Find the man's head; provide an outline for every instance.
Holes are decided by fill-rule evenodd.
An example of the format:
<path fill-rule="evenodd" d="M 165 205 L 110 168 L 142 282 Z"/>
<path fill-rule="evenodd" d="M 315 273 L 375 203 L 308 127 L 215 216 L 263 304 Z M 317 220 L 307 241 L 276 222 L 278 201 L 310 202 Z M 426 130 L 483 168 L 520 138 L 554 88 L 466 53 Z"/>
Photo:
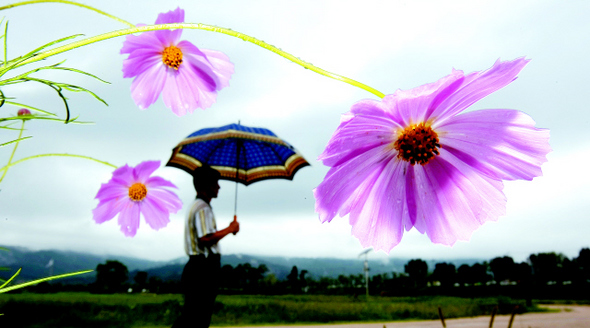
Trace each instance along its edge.
<path fill-rule="evenodd" d="M 198 196 L 201 196 L 205 198 L 216 198 L 218 193 L 219 189 L 218 181 L 220 177 L 220 173 L 216 170 L 206 165 L 197 168 L 192 172 L 193 178 L 193 184 Z"/>

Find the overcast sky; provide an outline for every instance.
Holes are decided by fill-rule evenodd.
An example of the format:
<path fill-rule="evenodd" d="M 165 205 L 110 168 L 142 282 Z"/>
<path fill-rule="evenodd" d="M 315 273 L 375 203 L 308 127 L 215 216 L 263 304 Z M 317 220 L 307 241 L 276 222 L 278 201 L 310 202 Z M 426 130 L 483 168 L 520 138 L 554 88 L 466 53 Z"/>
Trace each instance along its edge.
<path fill-rule="evenodd" d="M 532 60 L 513 83 L 473 105 L 470 110 L 492 108 L 520 109 L 533 117 L 539 127 L 550 129 L 552 151 L 543 167 L 543 176 L 530 181 L 506 182 L 507 215 L 476 230 L 469 242 L 458 242 L 452 247 L 432 244 L 427 237 L 411 230 L 390 253 L 372 253 L 373 258 L 401 257 L 438 258 L 490 258 L 508 255 L 521 262 L 531 253 L 555 251 L 574 258 L 582 247 L 590 247 L 590 174 L 590 111 L 588 107 L 590 59 L 590 1 L 362 1 L 148 1 L 101 0 L 84 2 L 133 23 L 153 24 L 158 14 L 180 7 L 185 9 L 185 22 L 218 25 L 254 36 L 324 69 L 363 82 L 386 94 L 432 82 L 450 73 L 453 67 L 468 72 L 489 68 L 499 58 L 505 61 L 524 56 Z M 219 92 L 216 105 L 179 118 L 166 108 L 161 99 L 145 111 L 138 110 L 130 96 L 131 79 L 123 79 L 121 69 L 124 56 L 118 53 L 125 38 L 117 38 L 81 48 L 45 61 L 49 65 L 67 59 L 65 65 L 93 73 L 112 84 L 107 85 L 75 74 L 39 75 L 87 87 L 106 99 L 108 107 L 83 94 L 68 94 L 73 115 L 94 125 L 77 125 L 43 121 L 27 122 L 25 135 L 34 136 L 20 144 L 14 160 L 41 153 L 70 153 L 91 156 L 120 166 L 150 160 L 168 161 L 172 147 L 195 130 L 237 122 L 250 126 L 269 128 L 296 147 L 312 165 L 299 171 L 293 181 L 273 180 L 239 187 L 238 215 L 242 231 L 221 241 L 222 253 L 282 256 L 355 258 L 363 249 L 351 234 L 347 218 L 335 218 L 331 223 L 321 224 L 315 211 L 312 191 L 322 180 L 328 169 L 316 160 L 346 111 L 358 100 L 377 97 L 361 89 L 316 74 L 252 44 L 225 35 L 187 29 L 182 36 L 200 48 L 224 51 L 236 66 L 229 87 Z M 165 260 L 184 256 L 182 240 L 185 215 L 195 195 L 188 175 L 180 170 L 164 166 L 155 172 L 176 184 L 184 206 L 166 228 L 154 232 L 143 221 L 135 238 L 125 237 L 114 219 L 99 226 L 93 222 L 91 211 L 99 203 L 94 198 L 101 184 L 110 180 L 112 168 L 86 160 L 54 157 L 32 160 L 11 168 L 0 186 L 0 244 L 41 249 L 57 249 Z M 82 8 L 59 4 L 37 4 L 10 9 L 0 13 L 9 20 L 8 55 L 13 58 L 52 40 L 79 33 L 91 36 L 126 27 L 120 23 Z M 65 113 L 60 99 L 44 85 L 25 84 L 2 89 L 5 95 L 61 115 Z M 233 214 L 234 184 L 223 180 L 219 198 L 212 201 L 219 228 L 228 225 Z M 0 147 L 0 163 L 6 163 L 13 147 Z M 0 129 L 0 141 L 13 140 L 18 133 Z M 5 105 L 0 109 L 2 118 L 19 109 Z"/>

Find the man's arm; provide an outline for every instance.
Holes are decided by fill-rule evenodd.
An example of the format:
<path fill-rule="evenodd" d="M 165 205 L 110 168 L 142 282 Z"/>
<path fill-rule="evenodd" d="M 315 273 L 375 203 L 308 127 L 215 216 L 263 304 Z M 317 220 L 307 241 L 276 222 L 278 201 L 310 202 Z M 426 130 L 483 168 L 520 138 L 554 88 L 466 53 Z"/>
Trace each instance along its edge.
<path fill-rule="evenodd" d="M 227 228 L 206 235 L 198 239 L 199 244 L 206 247 L 210 247 L 229 234 L 236 234 L 239 230 L 239 224 L 235 218 L 234 219 Z"/>

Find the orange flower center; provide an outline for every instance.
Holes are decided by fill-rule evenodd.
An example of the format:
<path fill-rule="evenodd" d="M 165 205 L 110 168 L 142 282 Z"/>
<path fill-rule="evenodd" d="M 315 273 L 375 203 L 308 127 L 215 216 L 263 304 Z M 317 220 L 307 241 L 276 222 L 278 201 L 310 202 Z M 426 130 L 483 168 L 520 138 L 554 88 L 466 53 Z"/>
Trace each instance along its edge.
<path fill-rule="evenodd" d="M 147 190 L 146 186 L 142 183 L 137 182 L 130 187 L 129 186 L 128 194 L 130 199 L 134 201 L 139 201 L 143 200 L 146 196 L 147 194 Z"/>
<path fill-rule="evenodd" d="M 177 70 L 183 61 L 183 56 L 182 52 L 178 47 L 174 46 L 168 46 L 170 47 L 166 47 L 162 53 L 162 60 L 167 66 Z"/>
<path fill-rule="evenodd" d="M 439 154 L 437 148 L 441 148 L 437 134 L 430 126 L 426 126 L 423 122 L 418 124 L 413 124 L 402 130 L 394 144 L 394 148 L 398 151 L 398 157 L 409 162 L 413 165 L 417 163 L 423 165 L 427 164 L 434 157 Z"/>

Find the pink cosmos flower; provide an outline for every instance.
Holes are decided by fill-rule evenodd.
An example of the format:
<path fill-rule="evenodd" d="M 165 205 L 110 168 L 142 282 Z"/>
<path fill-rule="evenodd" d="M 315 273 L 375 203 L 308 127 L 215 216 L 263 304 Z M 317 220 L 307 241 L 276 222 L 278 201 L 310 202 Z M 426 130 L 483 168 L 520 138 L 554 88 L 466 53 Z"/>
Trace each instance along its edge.
<path fill-rule="evenodd" d="M 353 233 L 364 247 L 371 246 L 388 252 L 400 242 L 404 231 L 415 227 L 420 233 L 426 233 L 433 242 L 451 245 L 458 240 L 468 240 L 474 230 L 488 220 L 494 221 L 505 212 L 505 199 L 502 180 L 531 179 L 542 175 L 541 166 L 550 150 L 548 130 L 535 128 L 533 119 L 520 111 L 504 109 L 490 109 L 459 114 L 480 99 L 512 82 L 529 60 L 521 58 L 512 61 L 496 62 L 491 69 L 466 75 L 456 70 L 436 82 L 405 91 L 399 90 L 379 101 L 363 100 L 353 105 L 350 112 L 343 115 L 341 122 L 319 159 L 331 169 L 315 191 L 316 209 L 322 222 L 331 221 L 337 213 L 341 217 L 348 214 Z"/>
<path fill-rule="evenodd" d="M 165 227 L 169 222 L 169 213 L 175 213 L 182 208 L 182 203 L 176 194 L 166 188 L 177 188 L 174 184 L 158 176 L 149 177 L 160 165 L 160 161 L 144 161 L 134 168 L 126 165 L 115 170 L 109 182 L 102 184 L 96 196 L 100 203 L 93 211 L 93 218 L 99 224 L 112 219 L 118 214 L 118 223 L 121 227 L 121 231 L 128 237 L 134 237 L 138 228 L 141 213 L 149 226 L 156 230 Z"/>
<path fill-rule="evenodd" d="M 227 56 L 221 52 L 203 49 L 199 49 L 188 41 L 179 41 L 183 29 L 163 30 L 143 33 L 139 35 L 128 35 L 120 52 L 129 54 L 128 58 L 123 62 L 123 76 L 127 78 L 134 77 L 131 87 L 132 98 L 138 107 L 143 110 L 147 108 L 156 101 L 162 92 L 165 105 L 169 108 L 178 116 L 184 115 L 188 112 L 192 113 L 196 108 L 208 108 L 216 101 L 217 91 L 229 85 L 229 80 L 234 71 L 234 67 Z M 180 23 L 184 22 L 184 10 L 177 8 L 176 10 L 159 14 L 155 24 Z"/>

